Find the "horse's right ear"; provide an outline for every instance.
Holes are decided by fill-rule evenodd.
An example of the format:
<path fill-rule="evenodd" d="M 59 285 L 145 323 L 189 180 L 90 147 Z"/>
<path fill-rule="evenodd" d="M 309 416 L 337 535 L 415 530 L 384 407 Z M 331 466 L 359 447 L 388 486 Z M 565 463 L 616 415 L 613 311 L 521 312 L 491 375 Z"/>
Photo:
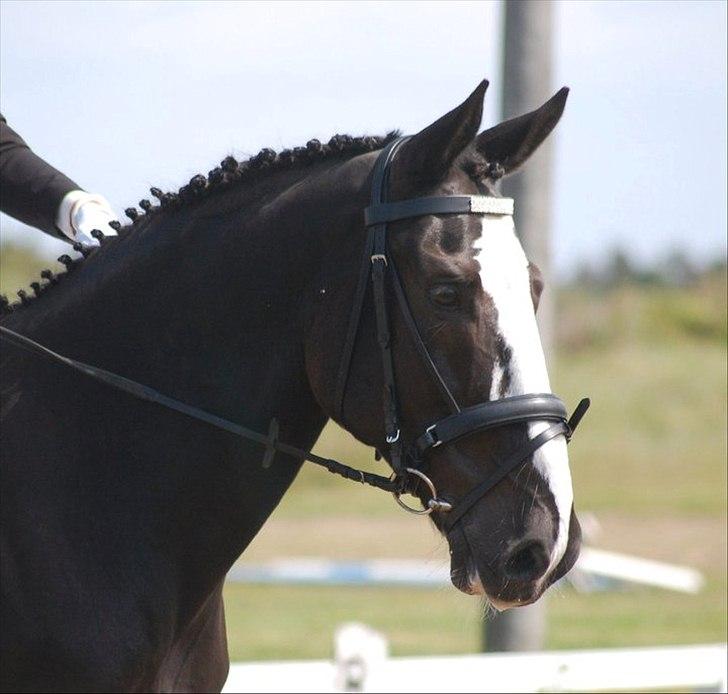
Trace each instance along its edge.
<path fill-rule="evenodd" d="M 402 146 L 397 155 L 397 169 L 410 181 L 421 183 L 434 183 L 444 178 L 456 158 L 475 139 L 482 117 L 484 96 L 488 86 L 488 80 L 483 80 L 463 103 L 414 136 Z"/>
<path fill-rule="evenodd" d="M 489 164 L 498 164 L 502 169 L 502 175 L 507 175 L 520 167 L 542 143 L 557 124 L 563 112 L 569 91 L 568 87 L 563 87 L 550 99 L 536 110 L 501 123 L 483 132 L 477 137 L 476 148 Z"/>

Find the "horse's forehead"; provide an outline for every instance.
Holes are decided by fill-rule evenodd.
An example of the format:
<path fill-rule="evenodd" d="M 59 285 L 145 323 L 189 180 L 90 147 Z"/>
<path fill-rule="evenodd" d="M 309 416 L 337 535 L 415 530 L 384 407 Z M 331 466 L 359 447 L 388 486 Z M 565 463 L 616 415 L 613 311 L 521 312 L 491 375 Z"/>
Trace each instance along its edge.
<path fill-rule="evenodd" d="M 459 215 L 451 217 L 430 218 L 430 222 L 418 231 L 414 230 L 414 242 L 419 245 L 419 268 L 427 274 L 434 276 L 442 275 L 459 276 L 466 278 L 479 275 L 484 295 L 495 300 L 494 294 L 500 294 L 505 299 L 509 298 L 514 290 L 520 292 L 526 290 L 530 294 L 530 269 L 528 259 L 517 235 L 512 217 L 504 215 Z"/>
<path fill-rule="evenodd" d="M 396 232 L 391 236 L 397 258 L 412 270 L 427 276 L 445 276 L 477 271 L 477 264 L 475 258 L 477 254 L 476 241 L 480 231 L 474 227 L 469 217 L 462 216 L 454 217 L 429 216 L 408 221 L 406 230 L 401 233 Z"/>
<path fill-rule="evenodd" d="M 475 232 L 474 245 L 480 255 L 487 253 L 497 261 L 505 260 L 518 266 L 527 265 L 525 252 L 516 233 L 513 217 L 506 215 L 485 215 L 478 218 L 477 228 Z M 504 266 L 503 271 L 508 269 Z"/>
<path fill-rule="evenodd" d="M 477 241 L 482 236 L 484 218 L 479 215 L 458 215 L 450 217 L 439 217 L 432 223 L 427 225 L 426 233 L 429 237 L 430 242 L 437 241 L 445 253 L 463 254 L 469 257 L 477 255 L 479 251 Z M 456 166 L 451 169 L 447 177 L 431 188 L 426 194 L 438 196 L 492 194 L 490 190 L 484 191 L 464 170 Z"/>

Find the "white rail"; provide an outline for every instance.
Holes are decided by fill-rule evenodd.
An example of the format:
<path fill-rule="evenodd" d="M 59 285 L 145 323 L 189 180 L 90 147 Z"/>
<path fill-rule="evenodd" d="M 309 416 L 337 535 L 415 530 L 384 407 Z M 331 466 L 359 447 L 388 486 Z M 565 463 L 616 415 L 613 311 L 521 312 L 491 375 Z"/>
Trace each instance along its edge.
<path fill-rule="evenodd" d="M 546 652 L 531 654 L 498 654 L 434 657 L 383 658 L 355 663 L 352 659 L 338 663 L 330 661 L 279 661 L 256 663 L 236 663 L 232 665 L 224 692 L 334 692 L 347 691 L 380 692 L 525 692 L 548 691 L 571 692 L 604 691 L 629 691 L 664 688 L 726 692 L 726 643 L 672 647 Z M 352 669 L 354 680 L 348 678 L 342 669 Z"/>
<path fill-rule="evenodd" d="M 276 584 L 343 585 L 396 585 L 412 587 L 438 587 L 450 584 L 449 567 L 416 560 L 388 559 L 344 562 L 325 559 L 300 557 L 280 559 L 258 564 L 243 561 L 233 566 L 228 575 L 228 580 L 234 582 Z M 694 594 L 700 590 L 704 582 L 700 573 L 694 569 L 591 548 L 583 548 L 576 565 L 566 578 L 578 591 L 587 592 L 609 588 L 615 584 L 638 584 Z"/>

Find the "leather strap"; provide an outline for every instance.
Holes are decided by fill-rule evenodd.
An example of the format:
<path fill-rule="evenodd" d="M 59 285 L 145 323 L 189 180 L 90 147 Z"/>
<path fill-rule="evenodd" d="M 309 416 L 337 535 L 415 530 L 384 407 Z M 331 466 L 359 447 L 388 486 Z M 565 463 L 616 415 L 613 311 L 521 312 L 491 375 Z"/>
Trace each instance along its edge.
<path fill-rule="evenodd" d="M 386 222 L 370 226 L 372 241 L 371 265 L 373 293 L 377 328 L 377 339 L 382 361 L 384 418 L 386 442 L 389 446 L 390 464 L 397 475 L 405 473 L 402 458 L 402 444 L 399 420 L 396 387 L 386 295 L 385 280 L 389 262 L 387 252 Z M 403 138 L 393 142 L 381 153 L 376 162 L 372 179 L 372 191 L 371 198 L 374 206 L 386 201 L 391 161 L 399 148 L 408 138 Z"/>
<path fill-rule="evenodd" d="M 402 459 L 402 451 L 393 360 L 385 291 L 385 273 L 387 266 L 386 256 L 382 254 L 374 254 L 372 258 L 372 278 L 377 327 L 377 339 L 382 357 L 384 416 L 386 441 L 390 446 L 390 462 L 395 472 L 399 473 L 403 472 Z"/>
<path fill-rule="evenodd" d="M 346 335 L 337 377 L 337 382 L 334 399 L 334 415 L 339 421 L 344 422 L 343 408 L 350 367 L 359 327 L 366 291 L 371 270 L 371 261 L 373 237 L 372 233 L 367 233 L 363 255 L 360 265 L 357 283 L 348 322 Z"/>
<path fill-rule="evenodd" d="M 428 428 L 415 442 L 415 448 L 420 457 L 429 449 L 443 444 L 450 443 L 464 436 L 477 432 L 516 423 L 541 420 L 566 422 L 567 412 L 563 402 L 553 394 L 529 394 L 504 398 L 497 400 L 481 403 L 440 420 Z"/>
<path fill-rule="evenodd" d="M 416 217 L 428 215 L 449 214 L 479 214 L 512 215 L 514 211 L 514 201 L 510 198 L 499 198 L 491 196 L 434 196 L 414 198 L 401 201 L 381 203 L 375 202 L 365 209 L 365 226 L 371 226 Z"/>
<path fill-rule="evenodd" d="M 372 267 L 371 258 L 375 253 L 373 249 L 375 234 L 370 228 L 366 236 L 352 307 L 349 317 L 346 336 L 337 374 L 337 382 L 334 399 L 334 415 L 339 421 L 344 422 L 343 411 L 346 387 L 363 308 L 363 304 Z M 396 151 L 408 138 L 400 138 L 388 144 L 380 153 L 376 161 L 372 175 L 371 198 L 373 204 L 379 204 L 382 200 L 382 193 L 389 164 Z"/>
<path fill-rule="evenodd" d="M 270 466 L 273 461 L 272 450 L 315 463 L 340 476 L 390 492 L 401 492 L 406 482 L 403 478 L 392 479 L 353 468 L 334 460 L 325 458 L 282 442 L 278 441 L 278 424 L 272 422 L 267 435 L 253 430 L 165 395 L 145 385 L 95 366 L 62 355 L 44 346 L 39 343 L 4 326 L 0 326 L 0 337 L 17 347 L 59 363 L 136 398 L 157 404 L 240 437 L 262 445 L 267 449 L 263 466 Z"/>
<path fill-rule="evenodd" d="M 425 366 L 432 377 L 444 400 L 453 413 L 459 413 L 461 409 L 455 397 L 448 387 L 433 360 L 423 340 L 415 319 L 412 313 L 394 262 L 390 258 L 390 271 L 396 296 L 401 313 L 412 337 L 416 348 Z"/>
<path fill-rule="evenodd" d="M 459 519 L 480 499 L 511 472 L 526 462 L 532 454 L 548 441 L 560 435 L 570 435 L 571 431 L 565 422 L 558 422 L 537 435 L 515 453 L 505 460 L 500 462 L 496 470 L 458 501 L 444 518 L 443 524 L 446 530 L 450 530 Z"/>

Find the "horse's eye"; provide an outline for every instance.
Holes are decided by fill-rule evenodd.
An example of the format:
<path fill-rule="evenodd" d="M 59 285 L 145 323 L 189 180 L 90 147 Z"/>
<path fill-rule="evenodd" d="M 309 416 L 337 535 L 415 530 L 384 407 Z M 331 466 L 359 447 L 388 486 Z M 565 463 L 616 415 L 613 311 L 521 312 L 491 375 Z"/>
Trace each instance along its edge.
<path fill-rule="evenodd" d="M 443 306 L 452 307 L 456 306 L 459 302 L 459 293 L 457 287 L 451 284 L 441 284 L 433 287 L 429 290 L 430 298 L 438 304 Z"/>

